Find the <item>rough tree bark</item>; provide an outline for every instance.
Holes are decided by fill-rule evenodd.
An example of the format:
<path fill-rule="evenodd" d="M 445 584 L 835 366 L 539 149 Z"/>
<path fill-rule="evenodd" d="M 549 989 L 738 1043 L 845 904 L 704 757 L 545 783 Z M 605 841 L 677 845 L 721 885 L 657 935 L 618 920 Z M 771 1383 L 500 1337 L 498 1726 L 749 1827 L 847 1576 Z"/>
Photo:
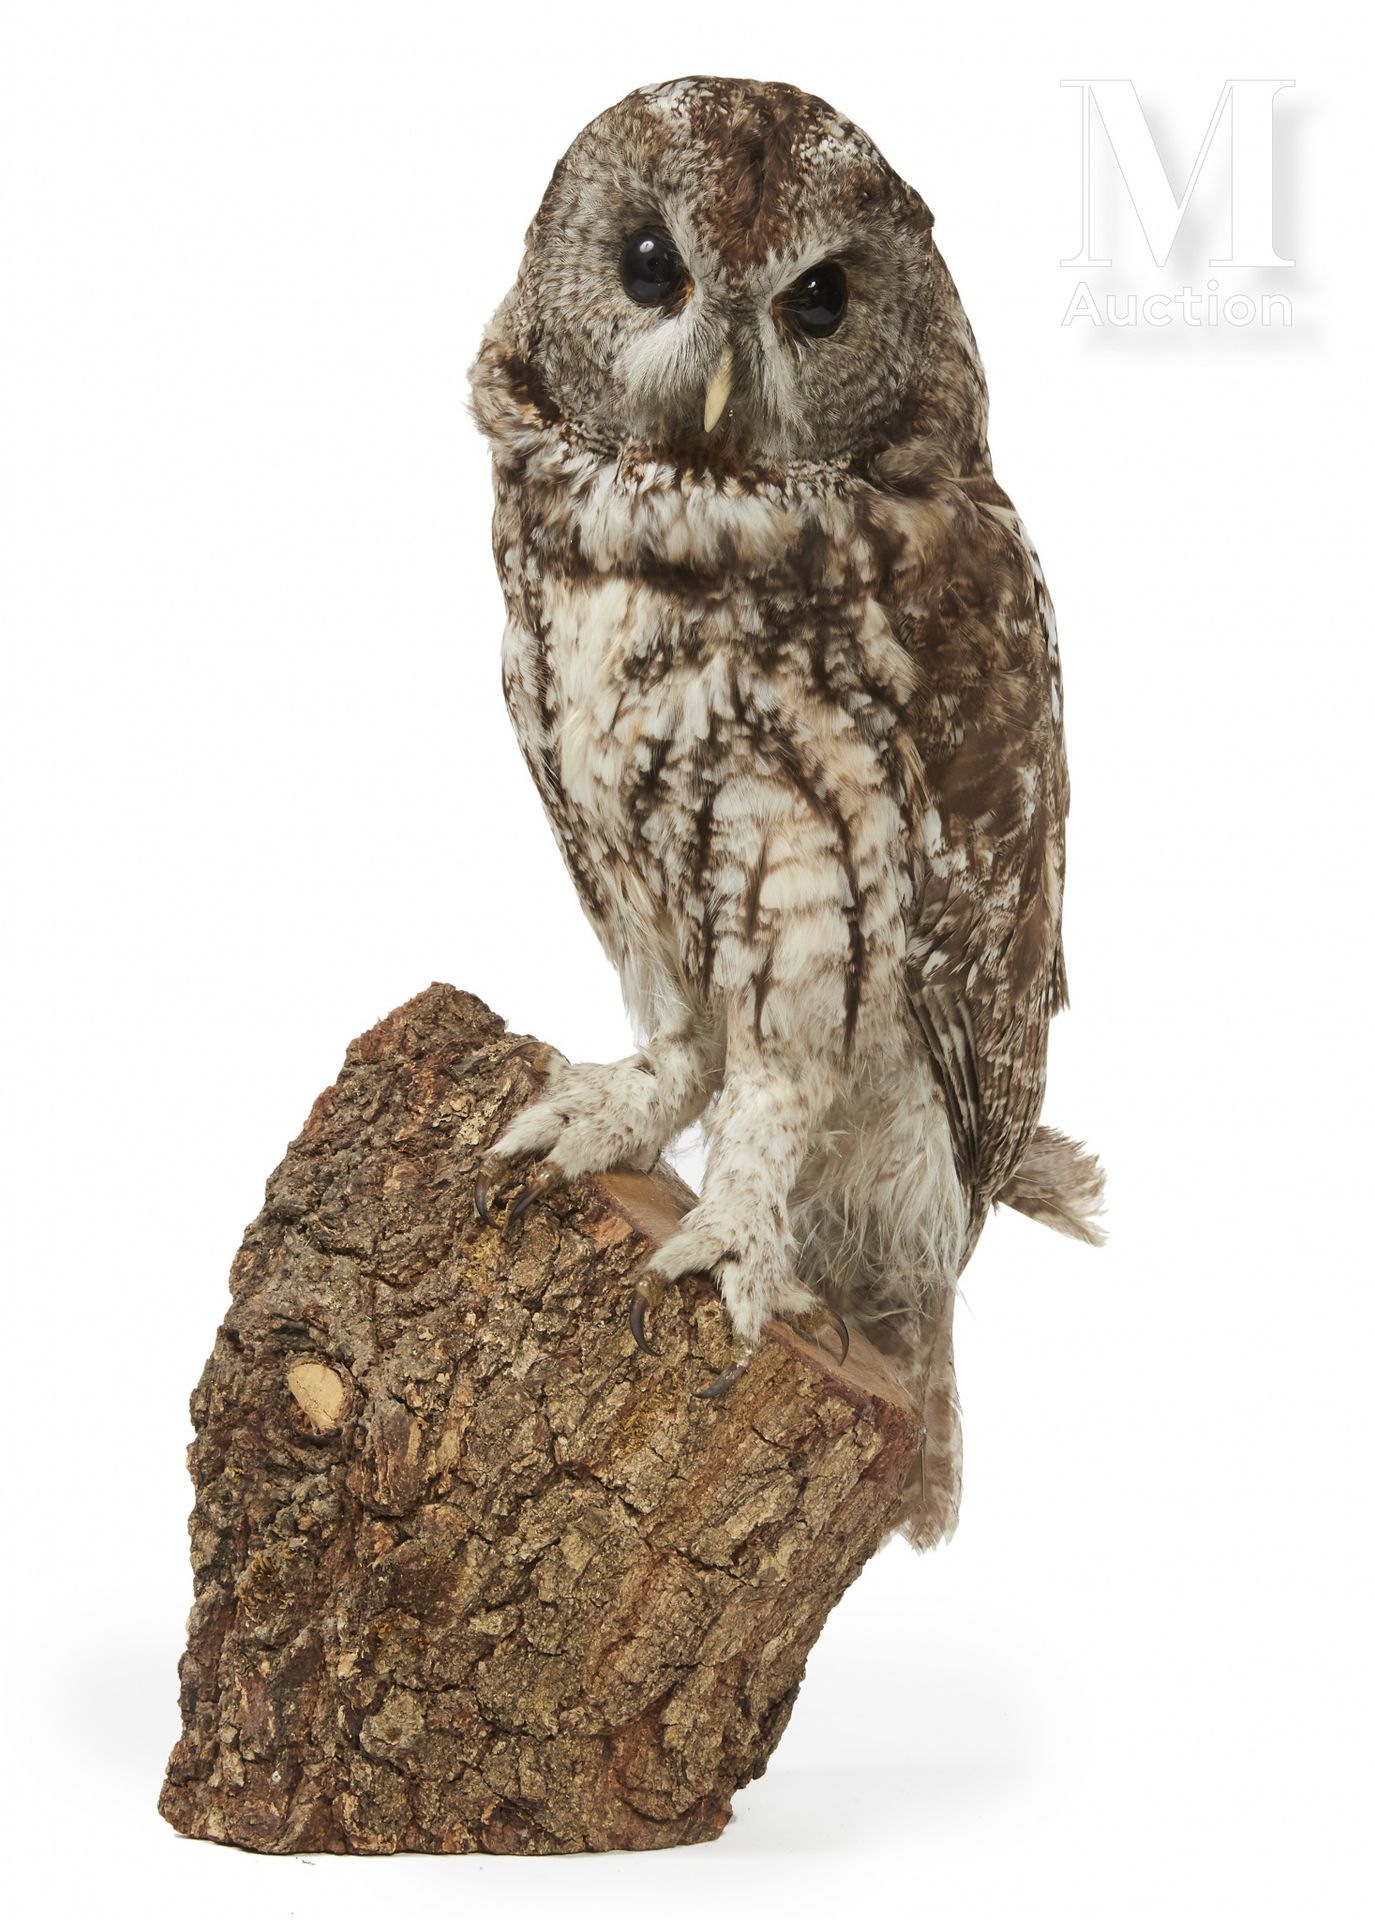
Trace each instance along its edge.
<path fill-rule="evenodd" d="M 655 1847 L 713 1838 L 728 1821 L 732 1792 L 762 1771 L 786 1723 L 810 1649 L 830 1609 L 890 1527 L 921 1438 L 916 1414 L 878 1356 L 856 1336 L 847 1362 L 775 1322 L 739 1382 L 718 1402 L 692 1396 L 732 1358 L 722 1308 L 705 1280 L 675 1290 L 653 1317 L 657 1360 L 638 1351 L 627 1328 L 628 1278 L 692 1199 L 668 1170 L 575 1183 L 506 1227 L 482 1225 L 472 1200 L 480 1154 L 539 1084 L 538 1050 L 516 1053 L 502 1022 L 474 997 L 435 985 L 358 1039 L 275 1174 L 231 1271 L 233 1301 L 192 1401 L 194 1604 L 181 1668 L 183 1732 L 169 1763 L 160 1811 L 181 1832 L 261 1850 L 542 1852 Z"/>

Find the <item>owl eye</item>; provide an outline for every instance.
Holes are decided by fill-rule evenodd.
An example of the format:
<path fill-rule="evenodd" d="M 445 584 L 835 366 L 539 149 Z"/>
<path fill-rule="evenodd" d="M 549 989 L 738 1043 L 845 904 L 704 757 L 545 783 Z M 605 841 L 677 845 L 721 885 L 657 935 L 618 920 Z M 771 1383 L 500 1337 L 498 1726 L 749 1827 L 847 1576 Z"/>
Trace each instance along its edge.
<path fill-rule="evenodd" d="M 801 275 L 787 291 L 782 303 L 789 317 L 800 330 L 812 337 L 822 338 L 833 334 L 839 326 L 847 305 L 847 280 L 843 269 L 835 262 L 823 262 Z"/>
<path fill-rule="evenodd" d="M 620 276 L 625 292 L 639 304 L 649 306 L 662 305 L 673 297 L 686 282 L 686 271 L 679 255 L 668 236 L 662 230 L 646 228 L 633 233 L 625 243 L 620 260 Z"/>

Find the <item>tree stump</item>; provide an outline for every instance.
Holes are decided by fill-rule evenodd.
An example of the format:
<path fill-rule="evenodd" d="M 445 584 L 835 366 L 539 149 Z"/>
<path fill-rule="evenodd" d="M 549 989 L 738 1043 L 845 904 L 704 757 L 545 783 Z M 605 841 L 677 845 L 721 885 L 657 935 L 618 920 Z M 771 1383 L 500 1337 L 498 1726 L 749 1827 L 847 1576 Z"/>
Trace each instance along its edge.
<path fill-rule="evenodd" d="M 181 1671 L 183 1731 L 170 1760 L 159 1808 L 180 1832 L 263 1851 L 547 1853 L 670 1845 L 714 1838 L 728 1821 L 732 1792 L 761 1773 L 786 1723 L 810 1649 L 830 1609 L 890 1528 L 922 1437 L 917 1415 L 879 1356 L 856 1336 L 847 1361 L 776 1322 L 737 1384 L 718 1401 L 693 1397 L 732 1358 L 723 1310 L 706 1280 L 674 1289 L 654 1317 L 655 1359 L 635 1347 L 627 1323 L 630 1276 L 693 1200 L 670 1170 L 577 1182 L 506 1226 L 481 1223 L 472 1190 L 482 1152 L 539 1086 L 538 1047 L 518 1051 L 499 1018 L 473 997 L 436 984 L 358 1039 L 275 1174 L 231 1270 L 232 1303 L 191 1403 L 195 1599 Z"/>

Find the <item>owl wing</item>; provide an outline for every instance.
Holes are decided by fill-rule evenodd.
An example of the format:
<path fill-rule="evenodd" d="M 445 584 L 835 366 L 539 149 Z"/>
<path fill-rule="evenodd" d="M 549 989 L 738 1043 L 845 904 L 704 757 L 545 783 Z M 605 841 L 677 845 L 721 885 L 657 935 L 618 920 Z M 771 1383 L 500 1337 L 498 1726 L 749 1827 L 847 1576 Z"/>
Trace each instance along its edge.
<path fill-rule="evenodd" d="M 1012 505 L 990 479 L 963 483 L 942 560 L 897 575 L 889 621 L 916 667 L 916 691 L 900 717 L 911 774 L 913 896 L 908 928 L 907 988 L 912 1020 L 928 1052 L 946 1108 L 975 1228 L 1029 1146 L 1041 1107 L 1048 1022 L 1066 996 L 1060 922 L 1065 816 L 1068 800 L 1054 616 L 1038 560 Z"/>

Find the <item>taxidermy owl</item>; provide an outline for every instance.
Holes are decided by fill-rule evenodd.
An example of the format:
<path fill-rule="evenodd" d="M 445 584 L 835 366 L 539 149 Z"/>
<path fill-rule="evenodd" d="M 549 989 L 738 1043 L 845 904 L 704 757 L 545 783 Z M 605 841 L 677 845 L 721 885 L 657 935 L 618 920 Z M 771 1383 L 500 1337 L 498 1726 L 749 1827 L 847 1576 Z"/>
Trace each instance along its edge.
<path fill-rule="evenodd" d="M 531 226 L 516 284 L 493 318 L 472 371 L 474 413 L 493 450 L 494 547 L 508 609 L 502 673 L 509 714 L 587 915 L 618 972 L 642 1048 L 612 1065 L 557 1063 L 541 1096 L 496 1143 L 478 1204 L 520 1211 L 557 1181 L 619 1166 L 647 1168 L 689 1123 L 705 1118 L 708 1159 L 701 1197 L 636 1288 L 629 1315 L 641 1345 L 666 1282 L 700 1271 L 714 1278 L 745 1359 L 768 1316 L 856 1325 L 890 1358 L 922 1409 L 928 1437 L 901 1524 L 919 1547 L 953 1530 L 960 1493 L 960 1433 L 951 1339 L 955 1287 L 993 1204 L 1000 1202 L 1093 1241 L 1101 1172 L 1080 1147 L 1040 1125 L 1049 1020 L 1067 998 L 1060 930 L 1067 786 L 1055 622 L 1034 548 L 989 462 L 986 387 L 972 332 L 932 234 L 932 215 L 861 131 L 823 102 L 784 85 L 694 77 L 636 91 L 585 128 L 559 163 Z"/>

